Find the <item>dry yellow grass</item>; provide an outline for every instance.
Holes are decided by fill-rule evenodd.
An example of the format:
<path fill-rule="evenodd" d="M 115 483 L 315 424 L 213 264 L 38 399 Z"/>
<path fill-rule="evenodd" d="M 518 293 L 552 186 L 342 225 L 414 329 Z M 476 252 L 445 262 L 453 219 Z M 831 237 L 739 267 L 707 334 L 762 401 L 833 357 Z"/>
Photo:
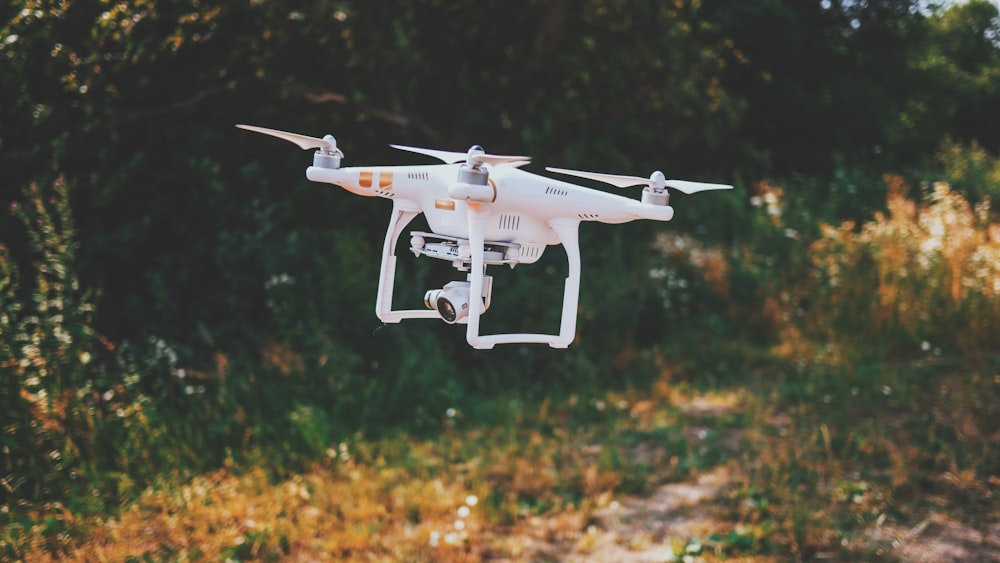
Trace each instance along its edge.
<path fill-rule="evenodd" d="M 57 517 L 85 532 L 60 547 L 39 535 L 29 548 L 33 560 L 49 560 L 55 552 L 74 560 L 121 561 L 131 557 L 151 556 L 154 560 L 225 559 L 301 560 L 344 559 L 369 561 L 426 560 L 477 560 L 487 556 L 517 557 L 534 551 L 539 532 L 547 540 L 579 532 L 591 507 L 608 500 L 621 479 L 618 470 L 601 461 L 601 448 L 587 432 L 572 433 L 559 429 L 543 433 L 533 422 L 532 429 L 508 434 L 505 430 L 448 431 L 435 442 L 404 436 L 378 443 L 341 444 L 329 450 L 327 458 L 307 471 L 274 481 L 260 468 L 239 472 L 227 468 L 193 478 L 190 482 L 149 488 L 136 502 L 111 518 L 82 521 L 67 511 Z M 534 515 L 545 514 L 544 525 Z"/>

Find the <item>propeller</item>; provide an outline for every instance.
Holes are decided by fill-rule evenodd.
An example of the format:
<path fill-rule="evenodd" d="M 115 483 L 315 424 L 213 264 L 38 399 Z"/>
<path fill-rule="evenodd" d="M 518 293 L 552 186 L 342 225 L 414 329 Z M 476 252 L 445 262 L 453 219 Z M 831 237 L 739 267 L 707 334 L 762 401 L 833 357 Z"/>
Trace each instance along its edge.
<path fill-rule="evenodd" d="M 334 153 L 338 151 L 335 138 L 331 135 L 327 135 L 322 138 L 312 137 L 273 129 L 241 124 L 237 124 L 236 127 L 250 131 L 268 135 L 291 142 L 295 144 L 304 150 L 313 149 L 318 149 Z"/>
<path fill-rule="evenodd" d="M 733 189 L 733 185 L 677 180 L 667 180 L 662 172 L 658 171 L 653 172 L 649 178 L 635 176 L 610 174 L 580 171 L 575 170 L 547 167 L 548 171 L 600 181 L 622 188 L 637 185 L 644 185 L 657 190 L 662 190 L 666 187 L 672 188 L 686 194 L 690 194 L 710 190 Z"/>
<path fill-rule="evenodd" d="M 494 165 L 513 163 L 527 163 L 532 159 L 527 156 L 495 155 L 486 153 L 483 148 L 477 145 L 472 146 L 467 152 L 458 152 L 438 150 L 392 144 L 391 147 L 402 150 L 430 156 L 449 164 L 460 162 L 466 162 L 474 166 L 478 166 L 483 164 Z"/>

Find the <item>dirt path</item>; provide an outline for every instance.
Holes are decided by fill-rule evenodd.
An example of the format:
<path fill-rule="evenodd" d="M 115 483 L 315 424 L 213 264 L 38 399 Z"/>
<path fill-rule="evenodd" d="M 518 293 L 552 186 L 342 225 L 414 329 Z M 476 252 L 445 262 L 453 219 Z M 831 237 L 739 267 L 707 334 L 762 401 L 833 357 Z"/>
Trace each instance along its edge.
<path fill-rule="evenodd" d="M 595 512 L 596 523 L 587 528 L 587 540 L 578 542 L 564 558 L 568 561 L 585 561 L 658 562 L 670 561 L 682 553 L 689 540 L 723 532 L 733 527 L 722 516 L 713 501 L 730 485 L 730 474 L 725 466 L 719 466 L 700 475 L 696 480 L 662 485 L 647 497 L 627 497 Z"/>
<path fill-rule="evenodd" d="M 726 509 L 724 497 L 735 485 L 732 465 L 724 463 L 700 472 L 685 481 L 662 484 L 646 496 L 628 496 L 609 502 L 607 506 L 593 511 L 585 523 L 582 516 L 550 522 L 540 518 L 532 527 L 538 533 L 527 554 L 530 560 L 553 560 L 575 562 L 608 561 L 628 563 L 656 563 L 681 560 L 705 561 L 703 556 L 684 557 L 699 551 L 699 543 L 716 534 L 725 535 L 740 526 Z M 835 549 L 812 554 L 811 560 L 850 560 L 850 554 L 873 553 L 880 559 L 905 563 L 1000 563 L 1000 522 L 965 522 L 933 511 L 921 522 L 908 526 L 877 521 L 843 547 L 846 551 Z M 683 410 L 695 420 L 731 413 L 735 405 L 721 406 L 694 401 Z M 716 444 L 735 454 L 739 451 L 743 430 L 734 429 L 716 438 Z M 765 562 L 791 560 L 790 555 L 742 557 L 738 561 Z M 685 433 L 692 444 L 704 439 L 702 429 L 695 423 Z M 787 424 L 787 420 L 777 416 L 771 421 L 777 429 Z"/>

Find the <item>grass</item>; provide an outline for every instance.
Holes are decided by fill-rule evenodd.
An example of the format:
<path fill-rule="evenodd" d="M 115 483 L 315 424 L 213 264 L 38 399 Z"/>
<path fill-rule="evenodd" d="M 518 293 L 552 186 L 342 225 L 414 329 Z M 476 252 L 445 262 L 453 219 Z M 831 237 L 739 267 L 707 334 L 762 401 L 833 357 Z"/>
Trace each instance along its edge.
<path fill-rule="evenodd" d="M 379 560 L 481 557 L 497 551 L 515 555 L 521 548 L 506 539 L 534 517 L 559 518 L 578 531 L 593 507 L 607 504 L 620 488 L 644 489 L 653 459 L 636 462 L 630 451 L 649 442 L 634 435 L 636 428 L 621 398 L 608 397 L 585 404 L 572 399 L 554 408 L 549 400 L 530 409 L 511 402 L 491 406 L 497 423 L 468 425 L 457 410 L 444 418 L 440 435 L 431 441 L 403 435 L 376 441 L 356 440 L 331 447 L 326 458 L 302 473 L 274 481 L 261 467 L 223 469 L 183 483 L 165 482 L 145 492 L 138 501 L 112 518 L 81 521 L 69 513 L 35 514 L 33 520 L 41 523 L 53 518 L 78 531 L 73 536 L 54 534 L 36 525 L 23 533 L 36 536 L 25 547 L 32 553 L 58 553 L 88 559 L 124 560 L 129 557 L 160 559 L 191 558 L 319 558 L 321 554 Z M 680 431 L 662 433 L 659 448 L 672 449 L 676 478 L 682 475 L 677 454 L 686 456 Z M 17 530 L 9 528 L 6 535 L 8 542 Z M 672 416 L 656 427 L 667 428 Z"/>
<path fill-rule="evenodd" d="M 776 358 L 771 365 L 707 385 L 706 378 L 666 372 L 650 386 L 583 399 L 571 396 L 529 405 L 517 400 L 486 400 L 475 413 L 447 412 L 438 435 L 428 439 L 401 434 L 376 440 L 356 439 L 331 446 L 325 458 L 300 472 L 275 477 L 265 463 L 231 466 L 184 481 L 165 479 L 114 515 L 82 517 L 55 505 L 8 524 L 0 541 L 33 559 L 124 560 L 400 560 L 561 559 L 660 549 L 679 558 L 776 560 L 828 557 L 847 559 L 891 554 L 908 532 L 930 537 L 927 522 L 953 521 L 989 537 L 986 523 L 1000 520 L 994 405 L 1000 404 L 1000 368 L 986 376 L 941 363 L 879 366 L 888 383 L 860 389 L 848 375 L 818 386 L 819 372 L 796 375 L 797 367 Z M 710 493 L 657 511 L 637 511 L 620 523 L 628 506 L 714 475 L 717 485 Z M 704 521 L 700 533 L 677 523 Z M 927 387 L 946 391 L 933 398 L 923 393 Z"/>

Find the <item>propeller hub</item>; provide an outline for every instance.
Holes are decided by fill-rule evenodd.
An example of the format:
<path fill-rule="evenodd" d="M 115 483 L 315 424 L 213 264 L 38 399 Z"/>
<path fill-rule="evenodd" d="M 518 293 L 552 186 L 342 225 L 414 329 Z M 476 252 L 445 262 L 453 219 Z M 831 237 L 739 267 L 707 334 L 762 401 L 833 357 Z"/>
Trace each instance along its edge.
<path fill-rule="evenodd" d="M 486 154 L 485 150 L 479 145 L 472 145 L 467 152 L 466 162 L 475 168 L 479 168 L 483 163 L 482 157 Z"/>
<path fill-rule="evenodd" d="M 665 187 L 665 181 L 666 183 L 665 175 L 660 171 L 658 170 L 653 172 L 650 176 L 650 187 L 657 191 L 663 190 Z"/>

